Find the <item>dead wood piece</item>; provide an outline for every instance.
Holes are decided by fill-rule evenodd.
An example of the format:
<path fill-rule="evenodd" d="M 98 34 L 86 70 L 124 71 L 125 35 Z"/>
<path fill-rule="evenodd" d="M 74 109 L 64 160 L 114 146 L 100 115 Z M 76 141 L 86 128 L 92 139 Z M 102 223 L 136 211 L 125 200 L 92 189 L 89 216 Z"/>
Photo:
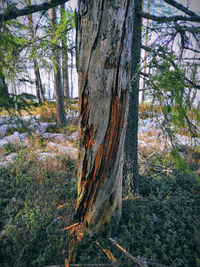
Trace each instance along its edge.
<path fill-rule="evenodd" d="M 122 247 L 113 239 L 111 238 L 108 239 L 118 248 L 127 256 L 135 263 L 139 266 L 142 267 L 144 267 L 141 263 L 136 260 L 133 256 Z"/>
<path fill-rule="evenodd" d="M 110 260 L 114 263 L 118 262 L 117 261 L 117 260 L 113 255 L 110 250 L 103 248 L 98 241 L 95 241 L 95 243 L 99 246 L 109 259 Z"/>
<path fill-rule="evenodd" d="M 79 223 L 75 223 L 65 228 L 62 229 L 64 230 L 68 230 L 74 227 L 78 226 Z"/>
<path fill-rule="evenodd" d="M 69 267 L 84 267 L 82 266 L 87 267 L 109 267 L 107 266 L 111 267 L 109 266 L 115 266 L 112 264 L 69 264 Z M 46 267 L 64 267 L 64 265 L 52 265 L 50 266 L 43 266 Z"/>

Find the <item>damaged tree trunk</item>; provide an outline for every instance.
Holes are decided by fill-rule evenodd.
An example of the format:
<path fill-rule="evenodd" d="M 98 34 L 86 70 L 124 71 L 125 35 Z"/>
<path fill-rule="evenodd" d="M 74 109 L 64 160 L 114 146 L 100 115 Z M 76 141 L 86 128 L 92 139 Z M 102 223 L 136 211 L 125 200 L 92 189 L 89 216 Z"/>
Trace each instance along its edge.
<path fill-rule="evenodd" d="M 85 226 L 90 235 L 98 234 L 105 230 L 111 219 L 114 212 L 121 213 L 122 199 L 122 175 L 123 165 L 124 143 L 126 128 L 128 105 L 128 92 L 130 84 L 130 63 L 132 35 L 132 17 L 134 5 L 134 1 L 126 0 L 121 0 L 111 1 L 107 0 L 89 1 L 83 1 L 79 0 L 79 12 L 77 16 L 78 29 L 77 48 L 79 87 L 80 118 L 79 127 L 79 157 L 78 192 L 76 215 L 77 221 Z"/>

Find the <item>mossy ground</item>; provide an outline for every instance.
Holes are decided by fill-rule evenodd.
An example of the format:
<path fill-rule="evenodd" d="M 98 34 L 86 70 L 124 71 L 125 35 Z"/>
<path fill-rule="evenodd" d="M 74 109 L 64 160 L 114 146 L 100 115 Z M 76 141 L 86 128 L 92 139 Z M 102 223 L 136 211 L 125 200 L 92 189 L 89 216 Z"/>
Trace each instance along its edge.
<path fill-rule="evenodd" d="M 117 228 L 110 227 L 104 235 L 92 239 L 85 237 L 83 242 L 79 248 L 77 256 L 77 263 L 94 263 L 99 264 L 111 262 L 101 248 L 109 249 L 117 260 L 119 266 L 134 266 L 132 262 L 109 241 L 109 237 L 114 238 L 118 243 L 135 257 L 139 257 L 153 267 L 159 264 L 167 266 L 200 266 L 200 187 L 193 175 L 177 170 L 168 155 L 154 152 L 153 156 L 145 155 L 144 151 L 140 151 L 144 160 L 141 166 L 143 172 L 145 164 L 145 172 L 140 178 L 139 196 L 132 199 L 124 198 L 122 217 Z M 8 152 L 18 149 L 18 157 L 10 168 L 0 170 L 0 267 L 15 266 L 29 267 L 63 264 L 66 257 L 69 239 L 68 232 L 62 229 L 72 224 L 76 198 L 77 186 L 76 177 L 77 173 L 77 163 L 69 158 L 58 156 L 53 160 L 39 161 L 34 153 L 36 149 L 45 145 L 42 139 L 33 136 L 29 147 L 13 148 L 8 147 Z M 196 148 L 183 148 L 183 152 L 192 171 L 197 172 L 199 168 L 200 150 Z M 76 125 L 66 127 L 65 131 L 72 133 L 78 129 Z M 98 241 L 101 247 L 94 242 Z"/>

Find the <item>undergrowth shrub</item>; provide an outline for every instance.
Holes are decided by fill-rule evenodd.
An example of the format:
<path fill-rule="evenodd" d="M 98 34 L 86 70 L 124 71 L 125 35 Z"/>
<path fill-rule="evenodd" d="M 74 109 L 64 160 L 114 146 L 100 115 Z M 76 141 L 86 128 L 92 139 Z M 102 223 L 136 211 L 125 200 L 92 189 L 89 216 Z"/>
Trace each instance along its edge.
<path fill-rule="evenodd" d="M 76 180 L 73 178 L 76 177 L 76 163 L 68 158 L 60 157 L 43 161 L 38 161 L 36 155 L 25 149 L 20 151 L 14 165 L 9 169 L 0 169 L 0 174 L 1 178 L 0 183 L 0 237 L 1 241 L 0 246 L 0 266 L 26 266 L 40 266 L 58 263 L 63 263 L 66 256 L 66 250 L 68 242 L 68 234 L 62 229 L 71 223 L 72 216 L 74 208 L 74 203 L 76 195 Z"/>
<path fill-rule="evenodd" d="M 5 136 L 6 135 L 7 136 L 11 135 L 15 132 L 17 131 L 19 133 L 26 133 L 27 131 L 27 127 L 26 126 L 22 127 L 24 126 L 20 127 L 8 127 L 6 130 Z"/>
<path fill-rule="evenodd" d="M 111 263 L 104 253 L 105 249 L 110 251 L 117 260 L 118 266 L 130 267 L 135 266 L 132 261 L 117 248 L 112 245 L 108 238 L 112 237 L 125 249 L 135 257 L 139 261 L 146 262 L 150 267 L 161 266 L 199 266 L 200 258 L 200 223 L 199 219 L 200 209 L 200 187 L 192 175 L 176 171 L 173 171 L 170 175 L 153 173 L 140 177 L 140 186 L 139 190 L 140 194 L 137 198 L 123 200 L 122 218 L 117 229 L 113 232 L 112 225 L 110 230 L 103 235 L 91 239 L 87 235 L 77 252 L 77 263 L 107 264 Z M 100 242 L 100 247 L 96 246 L 96 241 Z"/>
<path fill-rule="evenodd" d="M 62 128 L 60 128 L 56 125 L 50 125 L 46 128 L 46 132 L 53 133 L 66 133 L 64 134 L 69 135 L 77 131 L 78 131 L 78 121 L 77 121 L 70 123 L 65 126 Z"/>
<path fill-rule="evenodd" d="M 5 144 L 3 145 L 5 152 L 3 152 L 7 155 L 12 154 L 10 153 L 15 153 L 19 151 L 19 148 L 20 150 L 22 146 L 16 143 L 7 143 L 9 144 Z"/>
<path fill-rule="evenodd" d="M 48 122 L 46 123 L 56 122 L 56 103 L 52 102 L 46 102 L 44 103 L 40 106 L 37 108 L 37 114 L 41 115 L 40 116 L 41 123 L 42 122 Z"/>
<path fill-rule="evenodd" d="M 200 250 L 200 224 L 199 220 L 200 208 L 199 186 L 197 185 L 195 180 L 192 176 L 182 173 L 173 173 L 173 177 L 140 177 L 145 180 L 142 182 L 140 190 L 144 194 L 140 199 L 124 202 L 124 207 L 122 216 L 123 220 L 119 233 L 118 240 L 122 244 L 127 248 L 129 252 L 136 256 L 140 255 L 149 260 L 150 266 L 154 266 L 158 263 L 170 266 L 196 266 L 199 260 Z"/>

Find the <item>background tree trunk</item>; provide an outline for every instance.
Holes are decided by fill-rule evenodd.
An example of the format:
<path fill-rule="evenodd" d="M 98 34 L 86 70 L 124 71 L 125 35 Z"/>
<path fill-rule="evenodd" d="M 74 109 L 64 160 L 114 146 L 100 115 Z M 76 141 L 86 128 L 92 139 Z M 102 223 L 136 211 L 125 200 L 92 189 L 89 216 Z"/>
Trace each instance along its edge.
<path fill-rule="evenodd" d="M 1 73 L 1 70 L 0 73 L 0 95 L 2 99 L 10 98 L 9 97 L 9 96 L 7 84 L 6 84 L 4 75 Z"/>
<path fill-rule="evenodd" d="M 59 128 L 62 128 L 66 123 L 66 118 L 64 104 L 64 99 L 62 87 L 62 82 L 60 66 L 60 62 L 59 51 L 57 47 L 55 46 L 53 46 L 53 50 L 54 64 L 55 64 L 54 69 L 54 82 L 56 98 L 56 106 L 57 120 L 57 124 Z M 49 15 L 51 24 L 54 31 L 55 31 L 55 27 L 57 23 L 56 20 L 56 10 L 54 9 L 49 9 Z"/>
<path fill-rule="evenodd" d="M 122 202 L 122 175 L 123 165 L 124 143 L 126 128 L 128 101 L 128 93 L 130 77 L 130 56 L 132 37 L 132 18 L 134 1 L 118 0 L 112 2 L 107 0 L 91 1 L 83 1 L 79 0 L 79 13 L 77 19 L 78 27 L 77 50 L 78 65 L 79 87 L 80 118 L 79 129 L 80 136 L 79 157 L 78 194 L 76 213 L 76 217 L 79 222 L 85 224 L 88 230 L 91 235 L 100 233 L 104 230 L 110 221 L 113 214 L 117 209 L 120 214 Z"/>
<path fill-rule="evenodd" d="M 45 101 L 44 92 L 42 85 L 40 73 L 38 65 L 37 60 L 36 58 L 33 58 L 35 78 L 36 90 L 36 95 L 39 102 L 40 103 L 44 101 Z M 33 18 L 32 14 L 30 14 L 28 15 L 29 23 L 31 37 L 32 41 L 34 38 L 34 33 L 33 22 Z M 31 5 L 31 0 L 26 0 L 26 3 L 28 6 Z M 33 50 L 34 50 L 33 46 L 32 49 Z"/>
<path fill-rule="evenodd" d="M 67 39 L 66 34 L 68 33 L 64 33 L 61 40 L 62 50 L 62 73 L 63 89 L 63 93 L 66 98 L 68 98 L 70 97 L 69 90 L 69 81 L 68 64 L 68 52 L 67 43 Z M 61 19 L 63 19 L 63 13 L 65 10 L 65 4 L 63 4 L 60 9 Z"/>
<path fill-rule="evenodd" d="M 149 19 L 146 19 L 146 26 L 145 41 L 145 45 L 147 48 L 148 44 L 148 39 L 149 23 Z M 147 69 L 147 50 L 145 50 L 144 59 L 144 72 L 146 75 Z M 145 100 L 145 90 L 143 90 L 142 93 L 142 102 L 146 101 Z M 148 5 L 147 12 L 149 15 L 150 11 L 150 0 L 148 0 Z M 143 89 L 145 89 L 145 79 L 143 79 Z M 144 1 L 143 3 L 143 11 L 144 9 Z"/>
<path fill-rule="evenodd" d="M 73 49 L 71 47 L 71 98 L 73 98 L 74 85 L 73 82 L 73 66 L 74 68 L 73 61 L 73 55 L 74 57 L 73 53 Z M 72 31 L 72 38 L 71 36 L 72 40 L 72 47 L 73 45 L 74 40 L 73 37 L 73 28 Z"/>
<path fill-rule="evenodd" d="M 142 0 L 135 0 L 135 6 L 133 16 L 133 39 L 131 53 L 131 82 L 129 102 L 128 125 L 126 133 L 125 146 L 125 156 L 124 173 L 125 185 L 128 189 L 128 194 L 138 193 L 138 183 L 139 179 L 138 166 L 138 115 L 139 93 L 139 70 L 141 50 L 141 26 L 142 20 L 140 14 L 142 10 Z"/>

